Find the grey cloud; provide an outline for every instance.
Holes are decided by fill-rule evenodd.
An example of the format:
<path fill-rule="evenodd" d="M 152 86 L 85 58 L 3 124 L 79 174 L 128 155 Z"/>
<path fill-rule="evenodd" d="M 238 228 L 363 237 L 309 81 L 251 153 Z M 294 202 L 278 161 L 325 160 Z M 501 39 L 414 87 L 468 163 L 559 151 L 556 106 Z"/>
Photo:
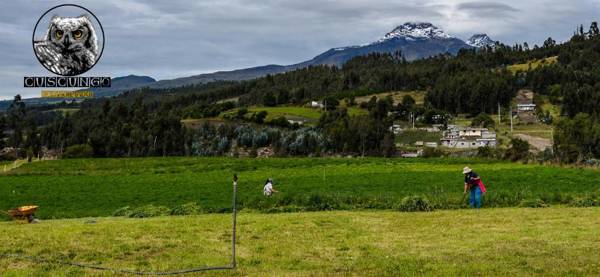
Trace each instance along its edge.
<path fill-rule="evenodd" d="M 465 3 L 461 3 L 457 5 L 457 10 L 467 12 L 473 16 L 482 17 L 504 17 L 508 16 L 511 17 L 515 15 L 519 10 L 509 5 L 501 3 L 493 2 L 469 2 Z"/>
<path fill-rule="evenodd" d="M 509 44 L 520 42 L 540 43 L 549 36 L 561 41 L 567 40 L 578 23 L 588 26 L 590 21 L 599 19 L 598 3 L 590 0 L 510 0 L 499 2 L 464 0 L 288 0 L 182 0 L 168 1 L 116 0 L 84 1 L 78 3 L 94 12 L 103 24 L 106 35 L 106 44 L 102 59 L 86 76 L 120 76 L 129 74 L 148 75 L 158 79 L 165 79 L 221 70 L 228 70 L 268 64 L 291 64 L 308 59 L 332 47 L 370 43 L 398 25 L 408 21 L 430 21 L 453 35 L 465 39 L 474 33 L 484 32 Z M 29 97 L 38 95 L 40 90 L 23 90 L 21 77 L 32 75 L 50 75 L 38 63 L 31 48 L 30 39 L 36 19 L 49 8 L 63 2 L 53 1 L 0 1 L 0 98 L 10 98 L 18 92 Z"/>

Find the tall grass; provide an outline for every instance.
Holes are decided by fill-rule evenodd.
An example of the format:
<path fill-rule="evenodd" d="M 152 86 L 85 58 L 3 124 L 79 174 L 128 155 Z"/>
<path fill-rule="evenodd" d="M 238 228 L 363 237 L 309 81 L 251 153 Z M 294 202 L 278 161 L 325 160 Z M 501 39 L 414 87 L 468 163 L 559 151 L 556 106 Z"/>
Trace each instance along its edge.
<path fill-rule="evenodd" d="M 463 178 L 461 170 L 467 164 L 481 175 L 488 188 L 488 193 L 484 198 L 484 207 L 500 207 L 519 206 L 523 201 L 540 199 L 550 205 L 571 203 L 578 199 L 599 199 L 600 175 L 598 170 L 529 165 L 497 161 L 464 159 L 418 159 L 414 160 L 374 158 L 358 159 L 334 158 L 288 158 L 266 159 L 204 158 L 137 158 L 133 159 L 89 159 L 49 161 L 27 164 L 0 177 L 0 210 L 28 204 L 40 205 L 38 216 L 42 218 L 62 218 L 112 215 L 117 209 L 127 206 L 135 208 L 151 205 L 171 208 L 195 201 L 206 212 L 227 212 L 231 210 L 232 174 L 237 173 L 240 178 L 238 186 L 238 201 L 241 208 L 269 212 L 366 209 L 393 209 L 407 196 L 421 196 L 427 198 L 435 209 L 455 209 L 467 206 L 462 200 Z M 269 176 L 275 179 L 275 188 L 281 192 L 268 199 L 261 194 L 264 183 Z"/>

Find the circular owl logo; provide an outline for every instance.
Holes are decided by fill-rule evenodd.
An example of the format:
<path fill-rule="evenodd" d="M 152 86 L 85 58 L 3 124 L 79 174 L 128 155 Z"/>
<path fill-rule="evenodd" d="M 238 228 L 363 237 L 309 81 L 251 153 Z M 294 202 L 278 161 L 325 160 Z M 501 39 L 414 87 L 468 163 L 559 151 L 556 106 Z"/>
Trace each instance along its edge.
<path fill-rule="evenodd" d="M 35 27 L 32 41 L 35 54 L 40 63 L 48 70 L 56 74 L 64 76 L 73 76 L 83 74 L 92 68 L 101 57 L 104 47 L 104 32 L 101 23 L 93 13 L 87 9 L 78 5 L 68 4 L 64 4 L 52 8 L 44 13 L 37 22 Z"/>

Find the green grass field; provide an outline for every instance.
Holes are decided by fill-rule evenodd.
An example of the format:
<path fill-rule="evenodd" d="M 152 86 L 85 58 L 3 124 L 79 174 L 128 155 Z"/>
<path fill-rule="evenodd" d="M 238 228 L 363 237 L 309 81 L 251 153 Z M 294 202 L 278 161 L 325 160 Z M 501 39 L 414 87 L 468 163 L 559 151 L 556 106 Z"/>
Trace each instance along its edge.
<path fill-rule="evenodd" d="M 415 100 L 415 104 L 419 105 L 423 105 L 426 93 L 425 91 L 394 91 L 392 92 L 388 92 L 368 95 L 364 96 L 356 97 L 355 100 L 357 103 L 368 102 L 375 95 L 378 99 L 382 99 L 388 96 L 391 96 L 395 104 L 401 103 L 404 96 L 409 95 Z"/>
<path fill-rule="evenodd" d="M 513 73 L 514 74 L 518 72 L 525 72 L 529 70 L 530 69 L 534 69 L 540 66 L 549 65 L 553 64 L 557 62 L 558 56 L 553 56 L 547 58 L 529 61 L 529 62 L 521 64 L 516 64 L 507 66 L 507 69 Z"/>
<path fill-rule="evenodd" d="M 405 213 L 385 211 L 355 212 L 340 211 L 330 212 L 275 214 L 241 213 L 238 218 L 238 269 L 201 274 L 209 276 L 598 276 L 600 272 L 600 208 L 548 208 L 544 209 L 508 208 L 498 209 L 443 211 L 427 213 Z M 93 224 L 86 224 L 87 219 L 51 220 L 34 225 L 20 225 L 6 222 L 0 224 L 0 253 L 19 253 L 53 259 L 140 270 L 174 270 L 198 266 L 224 265 L 229 263 L 231 238 L 230 215 L 214 214 L 189 217 L 167 217 L 144 219 L 100 218 Z M 101 272 L 51 264 L 33 263 L 25 260 L 1 258 L 0 265 L 1 276 L 114 276 L 109 272 Z"/>
<path fill-rule="evenodd" d="M 232 174 L 237 173 L 240 177 L 238 198 L 242 208 L 268 212 L 291 211 L 380 209 L 393 209 L 403 197 L 414 195 L 424 195 L 439 209 L 460 208 L 463 185 L 461 170 L 467 164 L 481 175 L 489 190 L 485 200 L 487 207 L 494 206 L 502 207 L 519 205 L 522 200 L 541 199 L 550 204 L 566 204 L 574 198 L 585 197 L 597 197 L 600 192 L 600 175 L 598 170 L 555 167 L 483 160 L 453 159 L 418 159 L 414 160 L 371 158 L 287 158 L 255 159 L 170 157 L 166 158 L 93 159 L 47 161 L 27 164 L 0 176 L 0 210 L 28 204 L 40 205 L 39 218 L 68 218 L 94 216 L 110 216 L 116 210 L 125 206 L 138 207 L 149 204 L 162 205 L 171 208 L 189 202 L 196 202 L 209 212 L 227 212 L 230 208 Z M 271 198 L 262 197 L 262 186 L 268 177 L 274 177 L 276 188 L 282 192 Z"/>
<path fill-rule="evenodd" d="M 54 109 L 50 111 L 55 111 L 63 113 L 63 115 L 72 114 L 80 110 L 77 108 L 61 108 L 57 109 Z"/>
<path fill-rule="evenodd" d="M 548 139 L 552 139 L 553 133 L 553 127 L 549 125 L 541 124 L 523 124 L 519 125 L 515 125 L 513 128 L 515 134 L 524 134 L 543 138 Z M 510 130 L 510 126 L 505 126 L 506 130 Z"/>
<path fill-rule="evenodd" d="M 248 112 L 247 116 L 249 117 L 252 113 L 256 113 L 262 111 L 266 111 L 267 113 L 266 121 L 269 121 L 279 117 L 284 117 L 288 119 L 297 120 L 305 120 L 310 123 L 316 123 L 322 115 L 323 110 L 315 108 L 304 107 L 296 106 L 278 106 L 276 107 L 253 107 L 247 108 Z M 349 115 L 354 116 L 367 114 L 367 111 L 356 107 L 349 107 L 348 110 Z M 221 119 L 225 115 L 236 115 L 238 110 L 239 109 L 235 109 L 224 112 L 220 116 Z"/>
<path fill-rule="evenodd" d="M 409 129 L 395 135 L 395 139 L 397 143 L 399 143 L 407 145 L 411 145 L 418 141 L 425 142 L 434 142 L 439 143 L 442 136 L 442 132 L 430 132 L 423 130 L 411 130 Z"/>

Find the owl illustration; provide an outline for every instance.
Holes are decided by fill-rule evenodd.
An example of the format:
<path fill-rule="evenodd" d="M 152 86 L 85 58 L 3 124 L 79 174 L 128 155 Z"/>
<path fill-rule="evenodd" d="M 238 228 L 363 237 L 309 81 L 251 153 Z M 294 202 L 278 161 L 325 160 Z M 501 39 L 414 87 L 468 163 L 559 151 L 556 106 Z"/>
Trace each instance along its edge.
<path fill-rule="evenodd" d="M 79 75 L 87 71 L 96 63 L 98 56 L 98 45 L 96 33 L 92 23 L 86 14 L 78 17 L 66 17 L 54 16 L 51 20 L 45 36 L 43 40 L 34 42 L 34 49 L 37 57 L 44 67 L 58 75 L 69 76 Z"/>

